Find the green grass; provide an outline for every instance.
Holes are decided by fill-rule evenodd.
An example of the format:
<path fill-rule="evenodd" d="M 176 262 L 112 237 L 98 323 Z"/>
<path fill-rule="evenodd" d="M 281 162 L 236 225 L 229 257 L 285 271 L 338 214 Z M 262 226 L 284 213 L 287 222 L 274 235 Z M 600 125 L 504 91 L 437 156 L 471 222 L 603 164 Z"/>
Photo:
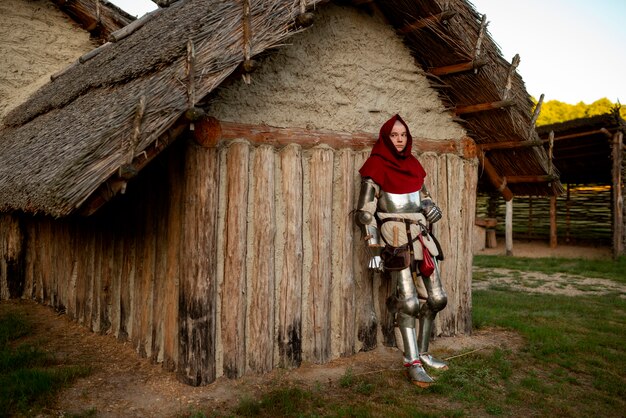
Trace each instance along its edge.
<path fill-rule="evenodd" d="M 0 416 L 32 415 L 49 402 L 58 391 L 79 377 L 88 375 L 90 371 L 87 367 L 58 364 L 48 353 L 41 350 L 38 346 L 23 343 L 19 344 L 19 339 L 29 335 L 32 329 L 30 324 L 24 318 L 14 314 L 7 314 L 0 317 Z"/>
<path fill-rule="evenodd" d="M 267 392 L 245 398 L 230 412 L 214 416 L 301 417 L 451 417 L 497 416 L 507 417 L 530 416 L 581 417 L 592 416 L 621 417 L 626 409 L 626 299 L 616 295 L 574 297 L 562 295 L 520 292 L 503 286 L 473 292 L 473 320 L 475 328 L 500 327 L 517 333 L 523 341 L 520 348 L 510 349 L 497 347 L 467 353 L 450 361 L 450 370 L 443 372 L 433 372 L 436 384 L 427 389 L 419 389 L 407 383 L 401 371 L 389 370 L 373 373 L 359 374 L 349 368 L 337 382 L 320 382 L 312 388 L 303 384 L 278 382 Z M 607 279 L 625 283 L 626 258 L 615 261 L 601 261 L 558 259 L 523 259 L 494 256 L 478 256 L 475 265 L 486 268 L 500 267 L 519 270 L 519 282 L 528 286 L 537 285 L 524 279 L 522 272 L 532 270 L 550 274 L 559 272 Z"/>

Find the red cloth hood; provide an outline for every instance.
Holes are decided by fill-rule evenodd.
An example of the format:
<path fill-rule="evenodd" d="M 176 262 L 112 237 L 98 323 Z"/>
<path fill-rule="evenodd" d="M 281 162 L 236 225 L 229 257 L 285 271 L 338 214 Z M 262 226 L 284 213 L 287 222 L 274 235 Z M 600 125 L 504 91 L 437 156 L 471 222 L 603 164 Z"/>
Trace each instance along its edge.
<path fill-rule="evenodd" d="M 420 190 L 423 184 L 426 173 L 419 161 L 411 154 L 412 144 L 412 137 L 407 125 L 400 116 L 396 114 L 381 127 L 378 139 L 373 148 L 369 157 L 359 171 L 363 178 L 370 178 L 378 184 L 386 192 L 400 194 L 415 192 Z M 407 145 L 401 153 L 397 151 L 390 138 L 390 134 L 396 121 L 400 121 L 405 126 L 407 133 Z"/>

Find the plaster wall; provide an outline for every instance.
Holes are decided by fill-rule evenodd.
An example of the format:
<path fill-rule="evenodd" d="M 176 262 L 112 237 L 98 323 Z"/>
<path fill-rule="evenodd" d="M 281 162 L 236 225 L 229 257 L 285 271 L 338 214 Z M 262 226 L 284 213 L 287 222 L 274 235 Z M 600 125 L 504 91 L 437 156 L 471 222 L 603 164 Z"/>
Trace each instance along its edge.
<path fill-rule="evenodd" d="M 435 139 L 459 138 L 465 134 L 464 129 L 453 121 L 443 107 L 436 91 L 431 88 L 423 72 L 416 64 L 408 49 L 380 15 L 370 15 L 353 7 L 328 5 L 316 9 L 314 26 L 291 38 L 292 43 L 280 48 L 274 53 L 260 60 L 260 69 L 253 73 L 249 86 L 240 79 L 219 88 L 211 97 L 209 114 L 223 120 L 283 127 L 301 127 L 349 132 L 359 131 L 377 133 L 382 123 L 397 112 L 407 121 L 413 136 Z"/>
<path fill-rule="evenodd" d="M 89 39 L 89 33 L 82 29 L 49 0 L 0 0 L 0 78 L 0 120 L 4 117 L 10 110 L 23 102 L 33 93 L 50 80 L 49 76 L 63 69 L 97 45 Z"/>

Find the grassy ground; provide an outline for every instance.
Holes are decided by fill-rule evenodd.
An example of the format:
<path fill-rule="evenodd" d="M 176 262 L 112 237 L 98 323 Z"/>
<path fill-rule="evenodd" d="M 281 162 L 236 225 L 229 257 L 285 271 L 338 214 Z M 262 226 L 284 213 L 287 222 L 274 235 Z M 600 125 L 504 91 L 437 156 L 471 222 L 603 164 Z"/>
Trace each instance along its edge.
<path fill-rule="evenodd" d="M 400 370 L 386 370 L 369 373 L 356 373 L 350 369 L 338 380 L 301 384 L 278 379 L 219 411 L 201 405 L 179 416 L 200 417 L 256 416 L 261 417 L 421 417 L 533 416 L 580 417 L 586 416 L 623 417 L 626 410 L 626 350 L 623 345 L 626 332 L 626 299 L 617 293 L 600 296 L 567 296 L 516 291 L 500 284 L 473 293 L 473 319 L 475 328 L 498 327 L 517 333 L 523 341 L 521 348 L 479 350 L 451 360 L 449 371 L 432 374 L 438 381 L 428 389 L 420 389 L 407 383 Z M 60 363 L 33 343 L 25 346 L 24 339 L 31 331 L 28 322 L 16 315 L 0 317 L 0 416 L 34 416 L 55 397 L 57 392 L 78 377 L 90 373 L 88 368 Z M 474 264 L 482 269 L 480 280 L 488 281 L 491 268 L 517 269 L 521 275 L 530 270 L 581 275 L 626 283 L 626 257 L 615 262 L 562 259 L 525 259 L 496 256 L 478 256 Z"/>
<path fill-rule="evenodd" d="M 77 366 L 69 366 L 60 364 L 50 355 L 41 350 L 37 345 L 19 343 L 21 338 L 30 334 L 31 330 L 30 324 L 23 318 L 17 315 L 8 314 L 0 317 L 0 417 L 9 416 L 35 416 L 39 411 L 60 389 L 69 384 L 76 378 L 89 374 L 89 368 Z"/>
<path fill-rule="evenodd" d="M 208 411 L 198 411 L 190 416 L 256 416 L 263 417 L 282 416 L 305 417 L 326 416 L 349 417 L 463 417 L 490 416 L 623 417 L 626 410 L 626 350 L 624 346 L 626 331 L 626 300 L 618 295 L 578 297 L 518 292 L 501 285 L 497 288 L 474 292 L 473 306 L 475 328 L 495 326 L 513 330 L 520 334 L 526 342 L 518 352 L 504 350 L 480 351 L 452 361 L 450 370 L 435 374 L 438 383 L 425 390 L 410 386 L 393 371 L 358 376 L 347 372 L 337 385 L 322 385 L 312 390 L 301 387 L 277 387 L 255 398 L 242 399 L 232 412 L 224 414 Z M 475 265 L 487 268 L 504 267 L 522 271 L 530 269 L 547 273 L 567 273 L 626 282 L 626 258 L 614 262 L 562 259 L 516 259 L 509 257 L 484 256 L 476 258 Z"/>

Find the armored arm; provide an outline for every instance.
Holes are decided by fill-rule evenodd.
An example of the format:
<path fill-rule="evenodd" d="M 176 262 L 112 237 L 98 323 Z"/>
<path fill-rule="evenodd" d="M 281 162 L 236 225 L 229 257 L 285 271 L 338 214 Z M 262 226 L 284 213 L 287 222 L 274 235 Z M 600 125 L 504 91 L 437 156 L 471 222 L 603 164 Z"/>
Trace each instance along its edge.
<path fill-rule="evenodd" d="M 369 268 L 376 269 L 381 269 L 381 263 L 380 256 L 382 249 L 378 227 L 374 215 L 376 211 L 377 200 L 380 190 L 379 186 L 372 180 L 368 178 L 364 178 L 361 183 L 360 193 L 355 215 L 355 222 L 360 226 L 365 238 L 364 238 L 372 253 L 372 258 L 369 263 Z"/>
<path fill-rule="evenodd" d="M 420 205 L 421 210 L 424 215 L 429 223 L 432 224 L 440 220 L 442 216 L 442 212 L 440 208 L 433 202 L 431 197 L 425 185 L 423 185 L 420 194 L 421 198 Z"/>

